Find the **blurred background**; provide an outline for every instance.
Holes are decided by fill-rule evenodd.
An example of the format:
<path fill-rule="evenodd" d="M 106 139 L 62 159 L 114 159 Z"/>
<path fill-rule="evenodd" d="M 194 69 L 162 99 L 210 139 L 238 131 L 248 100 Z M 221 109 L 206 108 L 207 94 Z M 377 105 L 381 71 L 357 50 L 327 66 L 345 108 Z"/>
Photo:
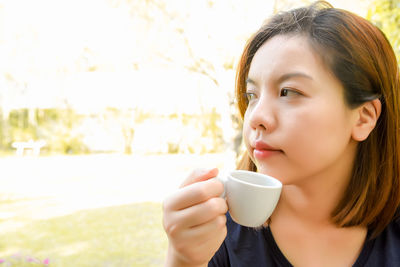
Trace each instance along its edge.
<path fill-rule="evenodd" d="M 162 266 L 167 246 L 167 240 L 162 229 L 161 201 L 174 191 L 193 168 L 204 167 L 218 167 L 222 172 L 234 168 L 241 145 L 241 122 L 237 115 L 233 98 L 236 66 L 246 41 L 261 25 L 267 17 L 279 11 L 301 6 L 313 1 L 267 0 L 64 0 L 0 0 L 0 266 Z M 398 56 L 400 55 L 400 0 L 371 0 L 349 1 L 331 0 L 333 6 L 350 10 L 372 21 L 386 33 Z"/>

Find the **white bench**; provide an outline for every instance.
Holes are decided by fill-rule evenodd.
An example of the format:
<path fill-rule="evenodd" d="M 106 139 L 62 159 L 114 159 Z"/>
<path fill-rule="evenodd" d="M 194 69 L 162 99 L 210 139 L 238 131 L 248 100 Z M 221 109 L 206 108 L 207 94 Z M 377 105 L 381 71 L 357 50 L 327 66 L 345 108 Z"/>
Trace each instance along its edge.
<path fill-rule="evenodd" d="M 45 146 L 46 144 L 46 142 L 42 140 L 38 141 L 29 140 L 28 142 L 14 142 L 12 143 L 12 147 L 16 149 L 16 154 L 20 156 L 24 155 L 24 151 L 28 149 L 32 150 L 33 154 L 33 155 L 38 156 L 40 153 L 41 148 Z"/>

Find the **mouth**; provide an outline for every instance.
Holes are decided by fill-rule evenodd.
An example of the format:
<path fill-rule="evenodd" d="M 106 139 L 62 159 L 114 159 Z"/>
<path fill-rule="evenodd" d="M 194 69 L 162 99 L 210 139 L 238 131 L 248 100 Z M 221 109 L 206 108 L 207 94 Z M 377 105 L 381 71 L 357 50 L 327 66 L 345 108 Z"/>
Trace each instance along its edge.
<path fill-rule="evenodd" d="M 254 146 L 253 147 L 253 154 L 255 158 L 260 159 L 264 159 L 283 153 L 283 151 L 279 149 L 273 147 L 264 142 L 260 141 L 256 141 Z"/>

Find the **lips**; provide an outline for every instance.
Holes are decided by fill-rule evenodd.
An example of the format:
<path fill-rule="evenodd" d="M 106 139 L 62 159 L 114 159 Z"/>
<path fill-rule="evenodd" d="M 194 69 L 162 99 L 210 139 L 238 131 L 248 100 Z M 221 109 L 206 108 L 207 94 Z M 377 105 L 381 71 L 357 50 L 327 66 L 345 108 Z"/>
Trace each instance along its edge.
<path fill-rule="evenodd" d="M 256 141 L 254 147 L 254 149 L 253 154 L 255 158 L 262 159 L 268 158 L 272 156 L 277 155 L 284 152 L 282 150 L 275 148 L 262 141 Z"/>

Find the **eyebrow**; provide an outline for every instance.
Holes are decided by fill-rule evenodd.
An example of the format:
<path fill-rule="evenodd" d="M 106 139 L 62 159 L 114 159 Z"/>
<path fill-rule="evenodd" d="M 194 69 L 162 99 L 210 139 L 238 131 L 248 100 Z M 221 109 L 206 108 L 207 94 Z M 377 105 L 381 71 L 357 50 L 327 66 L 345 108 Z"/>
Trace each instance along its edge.
<path fill-rule="evenodd" d="M 250 84 L 248 83 L 253 84 L 255 85 L 256 84 L 255 81 L 251 80 L 253 79 L 247 78 L 246 80 L 246 84 Z"/>
<path fill-rule="evenodd" d="M 306 78 L 312 80 L 314 79 L 310 76 L 302 72 L 291 72 L 293 73 L 288 73 L 284 74 L 277 79 L 278 84 L 279 83 L 282 83 L 283 81 L 296 77 Z M 248 83 L 256 85 L 256 82 L 251 79 L 252 78 L 247 78 L 246 80 L 246 84 L 248 84 Z"/>
<path fill-rule="evenodd" d="M 283 75 L 278 79 L 278 83 L 280 83 L 291 78 L 296 77 L 306 78 L 312 80 L 314 79 L 310 76 L 302 72 L 294 72 L 292 73 L 288 73 Z"/>

